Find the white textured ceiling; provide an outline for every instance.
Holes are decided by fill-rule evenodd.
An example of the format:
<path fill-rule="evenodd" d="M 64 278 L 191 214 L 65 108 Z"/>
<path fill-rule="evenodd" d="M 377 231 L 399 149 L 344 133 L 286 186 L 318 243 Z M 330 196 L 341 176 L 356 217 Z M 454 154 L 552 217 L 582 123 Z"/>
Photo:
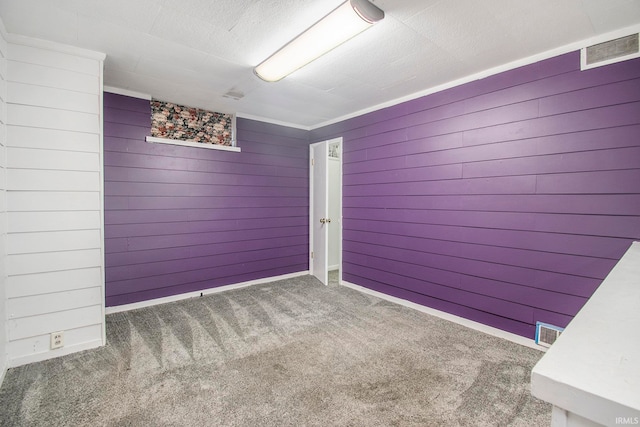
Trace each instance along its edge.
<path fill-rule="evenodd" d="M 640 0 L 373 0 L 387 14 L 383 21 L 309 65 L 276 83 L 263 82 L 253 74 L 252 68 L 344 0 L 0 0 L 0 14 L 8 32 L 50 40 L 106 53 L 104 85 L 150 94 L 155 98 L 223 112 L 239 113 L 306 127 L 311 127 L 510 62 L 618 29 L 640 23 Z M 245 96 L 239 100 L 224 97 L 228 91 L 241 92 Z"/>

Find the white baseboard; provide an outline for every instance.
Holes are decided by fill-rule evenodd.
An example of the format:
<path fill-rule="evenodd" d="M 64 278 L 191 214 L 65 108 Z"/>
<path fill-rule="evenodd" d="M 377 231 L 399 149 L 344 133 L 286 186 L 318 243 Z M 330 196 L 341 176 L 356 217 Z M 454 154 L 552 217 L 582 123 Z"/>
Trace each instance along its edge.
<path fill-rule="evenodd" d="M 1 387 L 5 377 L 8 367 L 7 363 L 2 365 L 4 366 L 0 367 L 0 387 Z"/>
<path fill-rule="evenodd" d="M 64 347 L 59 349 L 17 357 L 8 361 L 10 368 L 13 368 L 31 363 L 38 362 L 78 352 L 100 347 L 104 344 L 101 339 L 99 339 Z"/>
<path fill-rule="evenodd" d="M 410 301 L 395 297 L 358 285 L 342 280 L 339 284 L 358 291 L 410 308 L 447 320 L 478 331 L 528 347 L 545 352 L 547 348 L 537 345 L 534 340 L 530 339 L 477 322 L 451 314 L 418 304 Z"/>
<path fill-rule="evenodd" d="M 328 271 L 332 271 L 340 269 L 339 268 L 339 264 L 336 264 L 328 267 Z"/>
<path fill-rule="evenodd" d="M 171 296 L 133 303 L 110 307 L 106 307 L 106 314 L 117 313 L 166 303 L 173 302 L 205 295 L 213 294 L 260 284 L 297 277 L 310 274 L 308 270 L 276 276 L 275 276 L 234 284 L 226 285 L 218 287 L 180 294 Z"/>

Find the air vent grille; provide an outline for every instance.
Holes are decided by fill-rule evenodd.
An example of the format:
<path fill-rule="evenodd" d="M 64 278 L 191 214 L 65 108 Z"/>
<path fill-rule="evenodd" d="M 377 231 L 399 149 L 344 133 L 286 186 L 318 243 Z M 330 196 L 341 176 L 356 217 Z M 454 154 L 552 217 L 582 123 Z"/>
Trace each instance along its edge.
<path fill-rule="evenodd" d="M 582 50 L 582 61 L 583 69 L 595 67 L 634 58 L 640 56 L 640 51 L 639 34 L 635 33 L 630 35 L 594 45 L 587 47 Z"/>
<path fill-rule="evenodd" d="M 555 342 L 562 332 L 563 328 L 547 324 L 541 322 L 537 322 L 536 327 L 536 335 L 535 340 L 537 344 L 547 347 L 549 347 Z"/>
<path fill-rule="evenodd" d="M 222 95 L 222 96 L 226 98 L 230 98 L 235 100 L 239 100 L 245 96 L 243 92 L 235 90 L 229 90 L 228 92 Z"/>

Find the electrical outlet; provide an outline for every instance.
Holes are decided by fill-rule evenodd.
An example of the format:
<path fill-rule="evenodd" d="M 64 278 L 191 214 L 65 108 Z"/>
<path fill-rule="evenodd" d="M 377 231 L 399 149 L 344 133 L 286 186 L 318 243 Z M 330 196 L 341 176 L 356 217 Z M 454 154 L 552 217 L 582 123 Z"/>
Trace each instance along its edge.
<path fill-rule="evenodd" d="M 61 332 L 57 332 L 51 333 L 51 341 L 50 345 L 51 349 L 55 349 L 60 348 L 64 346 L 64 331 L 59 331 Z"/>

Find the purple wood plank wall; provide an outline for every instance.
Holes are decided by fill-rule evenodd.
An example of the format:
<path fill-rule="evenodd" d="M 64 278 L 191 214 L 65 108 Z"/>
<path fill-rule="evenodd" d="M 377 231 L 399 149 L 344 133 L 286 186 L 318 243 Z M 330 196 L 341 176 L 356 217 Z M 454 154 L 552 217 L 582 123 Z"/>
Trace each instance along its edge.
<path fill-rule="evenodd" d="M 531 338 L 536 320 L 564 327 L 586 301 L 635 238 L 640 240 L 640 59 L 580 72 L 578 51 L 470 83 L 312 131 L 311 142 L 338 136 L 344 137 L 343 241 L 344 280 Z"/>
<path fill-rule="evenodd" d="M 308 270 L 308 132 L 244 119 L 237 119 L 237 136 L 241 153 L 147 143 L 144 138 L 150 133 L 150 110 L 149 101 L 108 93 L 104 94 L 105 227 L 106 269 L 106 306 L 113 306 L 289 273 Z"/>

